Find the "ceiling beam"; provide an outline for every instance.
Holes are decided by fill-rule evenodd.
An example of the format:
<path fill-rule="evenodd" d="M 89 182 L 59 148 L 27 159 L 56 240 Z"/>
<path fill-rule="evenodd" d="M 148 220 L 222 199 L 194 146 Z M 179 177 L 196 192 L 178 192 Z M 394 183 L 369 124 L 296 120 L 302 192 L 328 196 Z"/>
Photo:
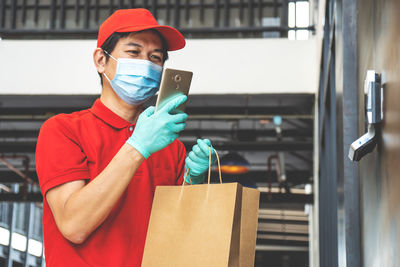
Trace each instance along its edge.
<path fill-rule="evenodd" d="M 229 151 L 313 151 L 313 144 L 311 140 L 309 141 L 259 141 L 248 142 L 226 141 L 214 141 L 213 146 L 215 149 Z M 12 142 L 8 141 L 2 141 L 0 144 L 0 153 L 30 153 L 35 152 L 36 146 L 36 141 L 16 141 Z M 194 143 L 185 141 L 184 144 L 187 150 L 190 151 Z"/>
<path fill-rule="evenodd" d="M 238 182 L 245 185 L 253 186 L 261 184 L 267 185 L 268 181 L 268 174 L 266 170 L 250 170 L 249 172 L 242 174 L 222 174 L 223 182 Z M 291 170 L 286 171 L 287 181 L 290 185 L 296 185 L 303 184 L 312 183 L 312 170 L 298 169 L 300 170 Z M 211 182 L 219 182 L 219 174 L 214 169 L 211 174 Z M 276 172 L 273 171 L 271 174 L 271 183 L 278 183 Z"/>
<path fill-rule="evenodd" d="M 213 115 L 220 114 L 235 114 L 250 115 L 254 114 L 267 115 L 298 115 L 313 114 L 314 94 L 258 94 L 256 95 L 190 95 L 187 105 L 187 112 L 192 115 L 201 114 L 209 114 Z M 5 115 L 20 115 L 24 114 L 35 115 L 66 113 L 89 108 L 98 97 L 97 95 L 3 95 L 0 101 L 0 114 Z M 157 96 L 153 96 L 146 104 L 151 105 L 155 104 Z"/>
<path fill-rule="evenodd" d="M 314 196 L 310 194 L 311 195 L 291 194 L 284 194 L 276 193 L 268 194 L 264 193 L 266 194 L 260 194 L 260 202 L 265 203 L 294 203 L 309 204 L 313 204 L 314 198 Z"/>
<path fill-rule="evenodd" d="M 240 139 L 252 138 L 263 137 L 277 137 L 275 129 L 237 129 L 233 130 L 229 129 L 223 129 L 191 128 L 187 128 L 180 133 L 180 137 L 201 136 L 236 136 Z M 37 138 L 39 134 L 39 129 L 30 129 L 28 130 L 23 128 L 19 129 L 10 129 L 0 130 L 0 138 Z M 293 138 L 303 138 L 307 137 L 312 138 L 313 136 L 313 129 L 286 129 L 282 128 L 282 138 L 288 137 Z"/>
<path fill-rule="evenodd" d="M 266 194 L 261 194 L 260 198 L 260 202 L 267 203 L 298 203 L 311 204 L 313 200 L 313 195 L 303 195 L 285 194 L 273 193 L 271 198 Z M 12 193 L 0 192 L 0 202 L 39 202 L 43 201 L 42 194 L 39 192 L 23 194 L 17 193 Z"/>
<path fill-rule="evenodd" d="M 222 177 L 224 182 L 240 182 L 244 184 L 266 184 L 268 181 L 268 175 L 266 170 L 251 170 L 247 173 L 239 175 L 223 174 Z M 287 179 L 288 183 L 293 185 L 311 183 L 312 181 L 312 174 L 311 170 L 298 170 L 294 171 L 286 171 Z M 25 181 L 15 173 L 9 170 L 0 170 L 0 183 L 22 183 Z M 219 180 L 218 172 L 213 170 L 211 173 L 211 182 L 218 182 Z M 27 175 L 35 181 L 39 181 L 35 170 L 30 170 Z M 272 176 L 271 179 L 273 183 L 277 183 L 277 177 L 276 172 L 272 172 Z"/>
<path fill-rule="evenodd" d="M 43 200 L 42 194 L 39 192 L 22 194 L 18 193 L 6 193 L 2 192 L 1 194 L 0 192 L 0 202 L 42 202 Z"/>

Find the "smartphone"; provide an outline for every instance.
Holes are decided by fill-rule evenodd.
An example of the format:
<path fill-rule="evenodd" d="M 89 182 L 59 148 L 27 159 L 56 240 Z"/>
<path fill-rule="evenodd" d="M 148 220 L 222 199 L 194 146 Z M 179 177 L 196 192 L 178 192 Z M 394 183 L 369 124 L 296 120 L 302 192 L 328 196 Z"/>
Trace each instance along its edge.
<path fill-rule="evenodd" d="M 163 107 L 169 100 L 177 95 L 188 95 L 193 74 L 192 72 L 188 71 L 172 69 L 167 68 L 163 72 L 160 88 L 157 99 L 155 109 L 155 113 L 159 109 Z M 172 112 L 170 113 L 177 113 L 185 111 L 186 102 L 185 102 Z"/>

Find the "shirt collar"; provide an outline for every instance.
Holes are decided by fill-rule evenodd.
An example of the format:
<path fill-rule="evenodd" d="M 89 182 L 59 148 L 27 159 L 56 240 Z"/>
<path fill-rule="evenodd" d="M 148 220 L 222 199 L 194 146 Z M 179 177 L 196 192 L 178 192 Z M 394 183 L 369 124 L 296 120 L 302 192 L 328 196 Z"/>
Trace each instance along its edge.
<path fill-rule="evenodd" d="M 131 125 L 129 122 L 124 119 L 120 117 L 103 104 L 100 99 L 97 99 L 90 110 L 94 115 L 106 123 L 113 127 L 118 129 L 122 129 Z"/>

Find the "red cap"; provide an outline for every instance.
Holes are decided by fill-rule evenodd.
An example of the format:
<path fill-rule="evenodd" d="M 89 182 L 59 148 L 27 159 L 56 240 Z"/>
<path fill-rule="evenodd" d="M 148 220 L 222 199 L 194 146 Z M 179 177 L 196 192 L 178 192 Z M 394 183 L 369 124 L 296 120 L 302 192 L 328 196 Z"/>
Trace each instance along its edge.
<path fill-rule="evenodd" d="M 145 9 L 139 8 L 137 9 L 121 9 L 116 11 L 109 17 L 103 22 L 99 29 L 97 43 L 97 47 L 101 47 L 106 40 L 110 36 L 115 32 L 133 32 L 145 30 L 150 29 L 154 29 L 158 31 L 165 39 L 167 43 L 168 47 L 167 51 L 172 51 L 180 49 L 185 46 L 185 40 L 183 36 L 179 31 L 174 28 L 167 26 L 159 25 L 156 20 L 150 12 Z"/>

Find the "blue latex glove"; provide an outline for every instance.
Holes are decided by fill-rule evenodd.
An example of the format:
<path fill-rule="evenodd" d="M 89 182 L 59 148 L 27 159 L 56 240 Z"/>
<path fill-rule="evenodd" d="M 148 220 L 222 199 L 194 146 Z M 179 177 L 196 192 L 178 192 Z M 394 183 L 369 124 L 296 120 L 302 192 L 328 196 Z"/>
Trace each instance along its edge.
<path fill-rule="evenodd" d="M 178 137 L 178 133 L 182 131 L 185 127 L 188 116 L 186 113 L 170 114 L 173 111 L 187 100 L 187 96 L 181 95 L 170 99 L 160 110 L 159 108 L 155 114 L 153 105 L 140 114 L 134 131 L 126 143 L 132 146 L 137 150 L 147 159 L 151 154 L 164 148 L 170 144 Z"/>
<path fill-rule="evenodd" d="M 193 146 L 192 150 L 189 154 L 185 161 L 185 174 L 188 167 L 190 170 L 190 177 L 193 184 L 198 184 L 203 182 L 206 176 L 206 172 L 209 167 L 209 148 L 211 148 L 211 165 L 215 161 L 216 157 L 215 152 L 211 144 L 211 141 L 207 139 L 201 140 L 203 139 L 198 139 L 197 144 Z M 188 184 L 190 181 L 188 175 L 185 180 Z"/>

